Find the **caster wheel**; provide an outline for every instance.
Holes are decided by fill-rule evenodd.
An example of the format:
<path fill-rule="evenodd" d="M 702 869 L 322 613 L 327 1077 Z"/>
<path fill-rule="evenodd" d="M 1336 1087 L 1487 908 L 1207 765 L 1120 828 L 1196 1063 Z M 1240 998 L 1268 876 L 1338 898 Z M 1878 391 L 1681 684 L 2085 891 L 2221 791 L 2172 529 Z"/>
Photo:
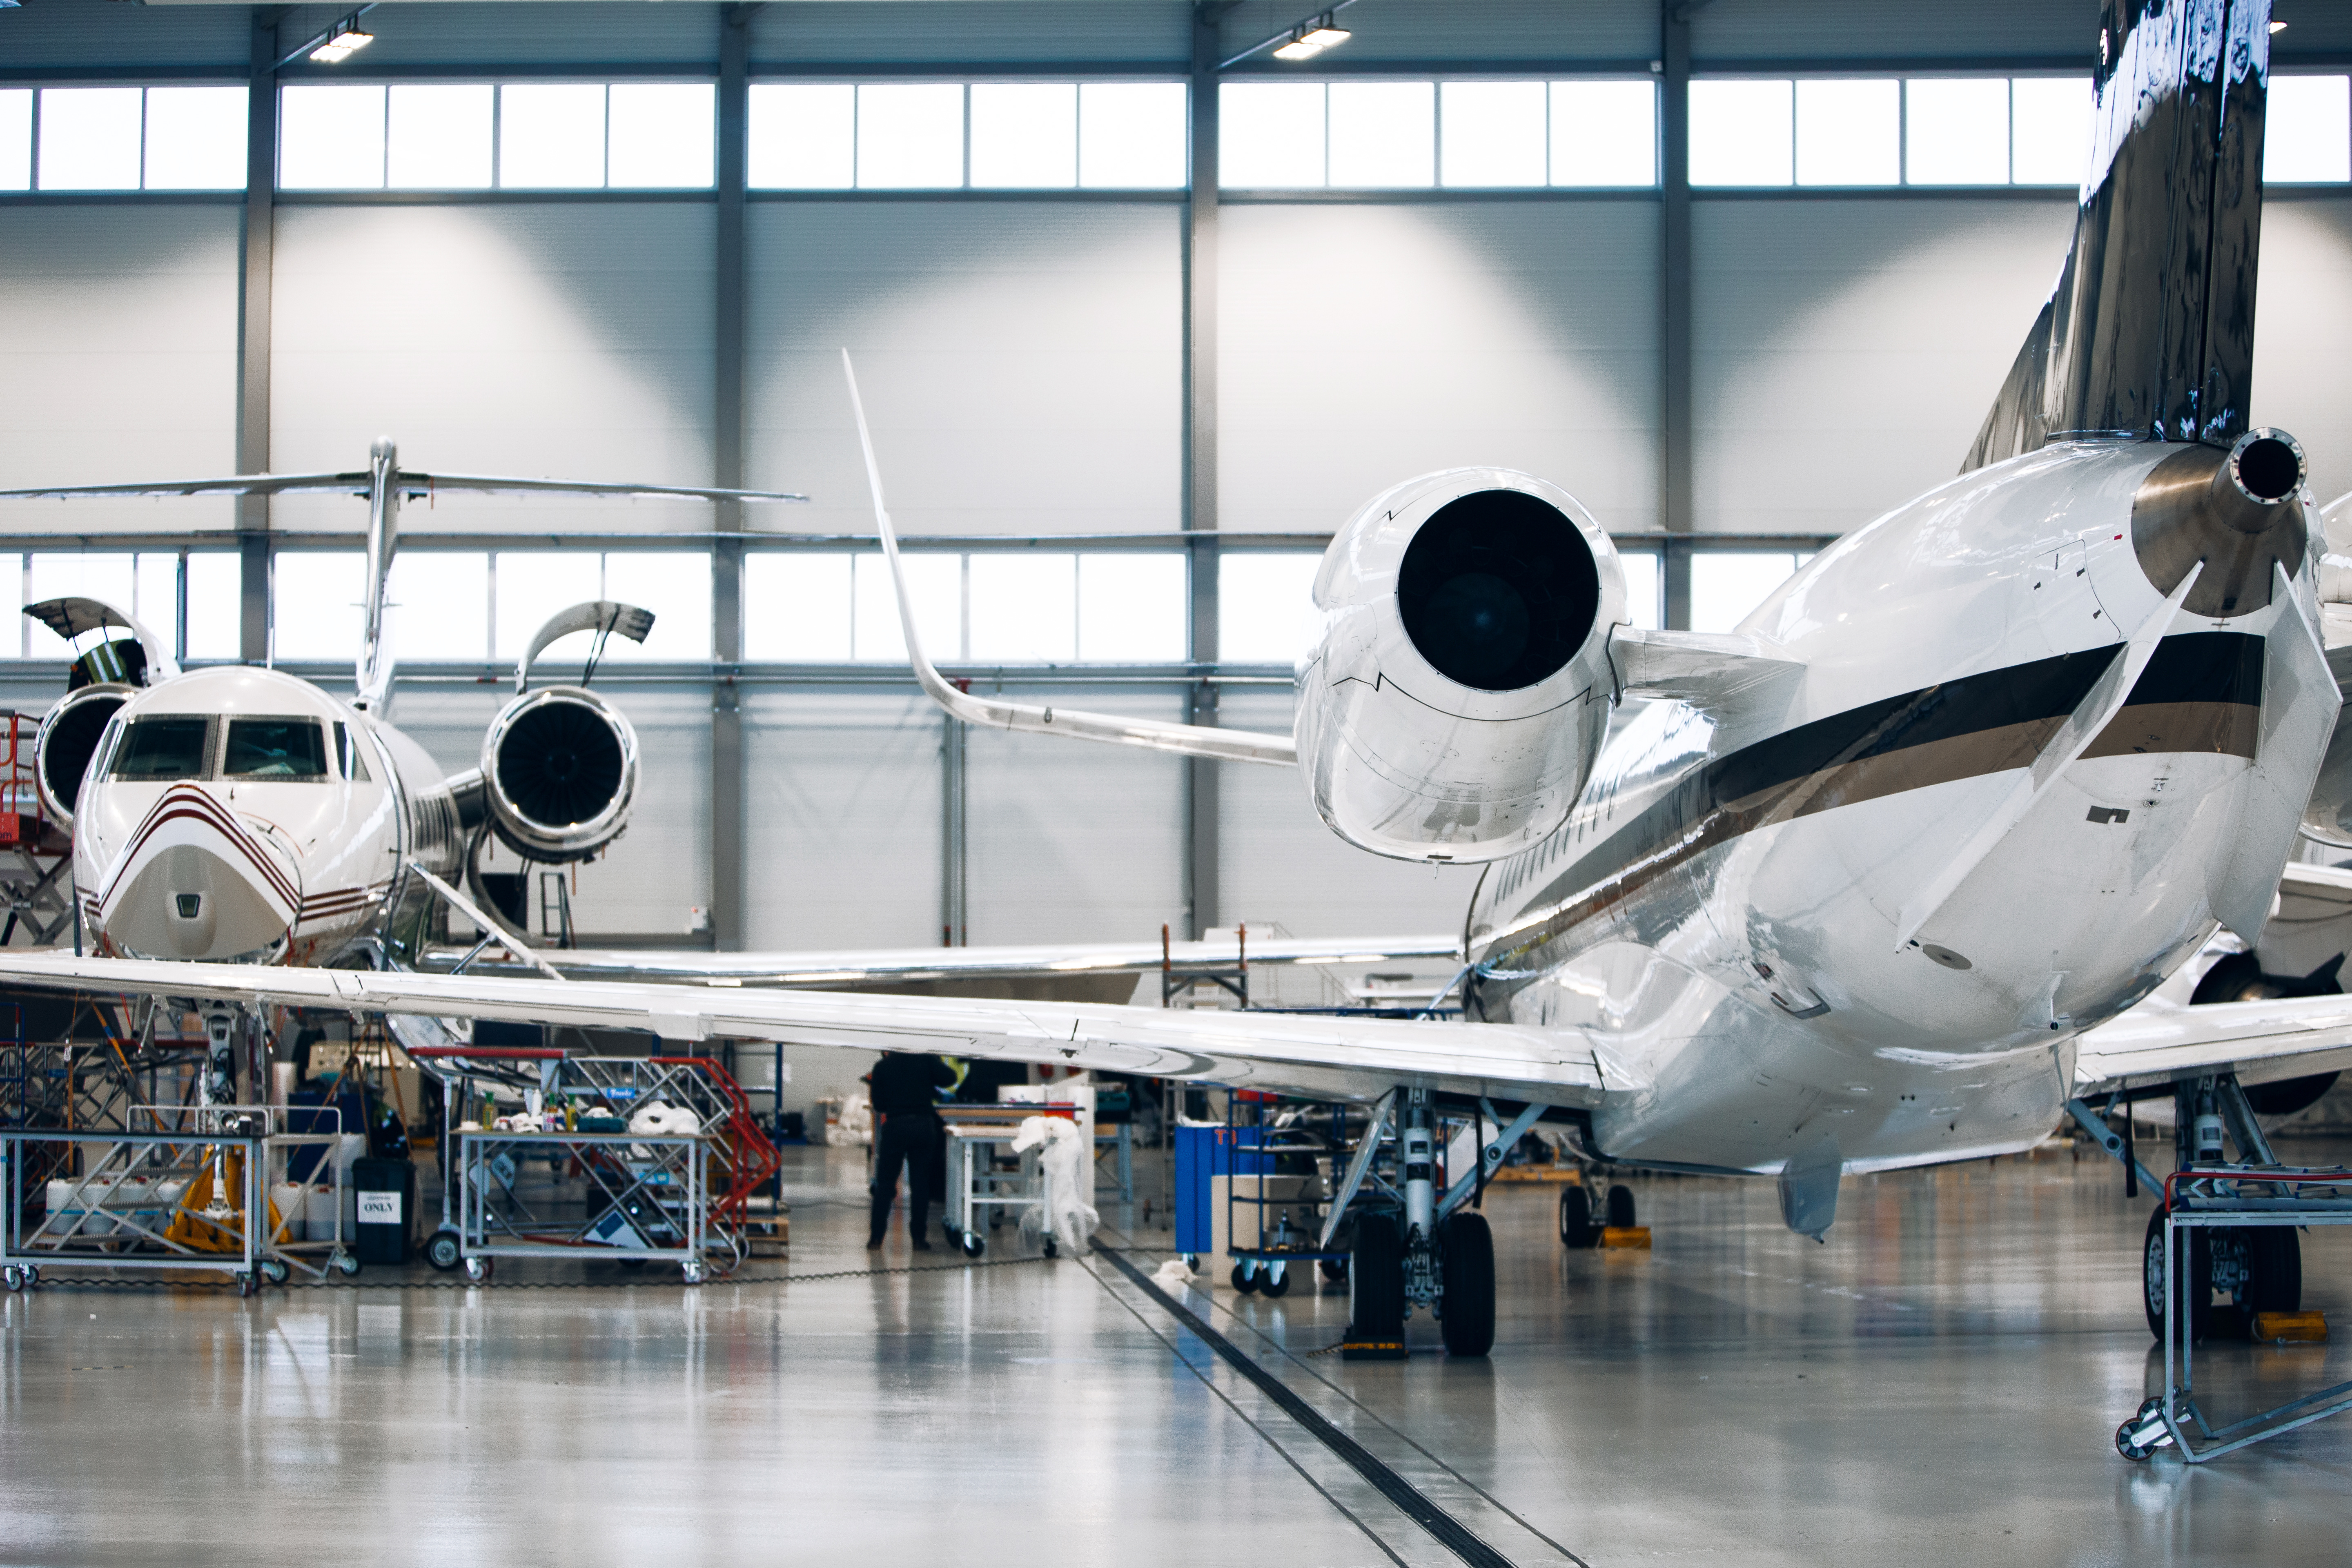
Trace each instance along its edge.
<path fill-rule="evenodd" d="M 635 1270 L 641 1269 L 646 1267 L 647 1260 L 641 1258 L 627 1258 L 615 1260 L 618 1266 L 625 1269 Z"/>
<path fill-rule="evenodd" d="M 1256 1293 L 1261 1282 L 1247 1263 L 1236 1263 L 1231 1270 L 1230 1279 L 1234 1289 L 1244 1294 Z"/>
<path fill-rule="evenodd" d="M 1319 1261 L 1318 1267 L 1322 1279 L 1328 1283 L 1337 1285 L 1345 1283 L 1348 1278 L 1348 1268 L 1346 1260 L 1327 1258 Z"/>
<path fill-rule="evenodd" d="M 260 1285 L 258 1275 L 253 1272 L 239 1272 L 234 1276 L 239 1298 L 252 1298 L 257 1294 Z"/>
<path fill-rule="evenodd" d="M 28 1265 L 24 1268 L 24 1283 L 27 1289 L 37 1287 L 41 1281 L 41 1275 L 37 1267 Z"/>
<path fill-rule="evenodd" d="M 485 1257 L 464 1259 L 464 1271 L 469 1280 L 476 1283 L 485 1283 L 492 1275 L 492 1260 Z"/>
<path fill-rule="evenodd" d="M 25 1289 L 26 1282 L 24 1270 L 12 1265 L 0 1269 L 0 1284 L 4 1284 L 6 1290 L 13 1293 L 19 1292 Z"/>
<path fill-rule="evenodd" d="M 706 1276 L 705 1266 L 700 1259 L 689 1259 L 681 1264 L 681 1271 L 684 1283 L 690 1285 L 698 1285 L 704 1281 Z"/>
<path fill-rule="evenodd" d="M 1291 1283 L 1289 1273 L 1285 1265 L 1276 1264 L 1270 1268 L 1258 1284 L 1259 1292 L 1269 1299 L 1277 1299 L 1286 1294 Z"/>
<path fill-rule="evenodd" d="M 1050 1235 L 1043 1239 L 1043 1255 L 1049 1259 L 1055 1258 L 1058 1255 L 1058 1247 L 1056 1240 Z"/>
<path fill-rule="evenodd" d="M 259 1266 L 259 1272 L 264 1282 L 270 1285 L 284 1285 L 291 1275 L 289 1266 L 282 1259 L 269 1258 L 262 1260 Z"/>
<path fill-rule="evenodd" d="M 331 1265 L 335 1271 L 347 1278 L 357 1275 L 361 1266 L 357 1258 L 349 1253 L 338 1252 L 331 1258 Z"/>
<path fill-rule="evenodd" d="M 436 1231 L 426 1243 L 424 1250 L 426 1260 L 435 1269 L 445 1272 L 457 1268 L 463 1260 L 459 1237 L 455 1230 Z"/>
<path fill-rule="evenodd" d="M 976 1232 L 966 1232 L 961 1236 L 959 1246 L 966 1258 L 978 1258 L 984 1254 L 986 1243 L 984 1237 Z"/>

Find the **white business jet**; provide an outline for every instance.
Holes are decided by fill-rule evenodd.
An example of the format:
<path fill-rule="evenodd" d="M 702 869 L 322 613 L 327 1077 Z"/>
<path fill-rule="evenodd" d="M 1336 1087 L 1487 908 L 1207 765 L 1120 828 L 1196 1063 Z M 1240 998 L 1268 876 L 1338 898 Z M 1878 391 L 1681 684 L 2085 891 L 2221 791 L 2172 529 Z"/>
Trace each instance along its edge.
<path fill-rule="evenodd" d="M 367 471 L 7 490 L 0 500 L 308 493 L 348 494 L 368 500 L 367 573 L 355 695 L 349 702 L 283 670 L 238 665 L 182 669 L 168 647 L 124 610 L 92 597 L 55 598 L 25 610 L 76 646 L 68 693 L 44 716 L 35 748 L 37 784 L 48 815 L 70 828 L 78 930 L 99 955 L 239 963 L 409 963 L 424 952 L 452 902 L 489 934 L 505 929 L 450 884 L 464 877 L 480 896 L 476 858 L 490 835 L 529 860 L 557 865 L 594 855 L 626 829 L 641 760 L 626 717 L 583 684 L 528 687 L 531 664 L 559 637 L 592 632 L 591 668 L 611 635 L 642 642 L 654 622 L 649 611 L 608 601 L 561 610 L 532 638 L 516 665 L 516 692 L 486 731 L 479 766 L 448 778 L 421 747 L 387 721 L 394 673 L 387 593 L 401 500 L 449 491 L 797 502 L 793 494 L 404 471 L 391 440 L 375 442 Z M 215 1103 L 231 1097 L 226 1014 L 214 1010 L 215 1060 L 203 1091 Z"/>
<path fill-rule="evenodd" d="M 2225 1122 L 2242 1159 L 2266 1156 L 2247 1085 L 2315 1077 L 2352 1062 L 2352 1010 L 2323 962 L 2291 984 L 2270 973 L 2273 901 L 2309 903 L 2343 931 L 2352 874 L 2287 865 L 2303 836 L 2352 848 L 2352 765 L 2323 598 L 2340 598 L 2295 439 L 2247 422 L 2267 37 L 2261 7 L 2189 0 L 2101 40 L 2095 153 L 2067 266 L 1959 476 L 1836 542 L 1727 635 L 1634 630 L 1611 540 L 1565 489 L 1519 472 L 1471 467 L 1411 480 L 1374 499 L 1339 530 L 1314 587 L 1325 629 L 1300 668 L 1294 734 L 1257 735 L 1024 705 L 960 692 L 925 659 L 900 586 L 907 644 L 925 689 L 966 721 L 1228 761 L 1297 765 L 1331 830 L 1372 854 L 1486 868 L 1456 951 L 1465 1021 L 1307 1017 L 662 983 L 0 955 L 0 975 L 25 985 L 649 1030 L 671 1041 L 719 1037 L 924 1050 L 1345 1097 L 1375 1108 L 1332 1214 L 1355 1192 L 1384 1127 L 1400 1143 L 1399 1203 L 1353 1221 L 1353 1339 L 1396 1343 L 1410 1302 L 1435 1309 L 1450 1351 L 1483 1354 L 1494 1329 L 1492 1239 L 1468 1199 L 1475 1178 L 1539 1117 L 1567 1121 L 1592 1153 L 1633 1164 L 1777 1178 L 1787 1223 L 1817 1237 L 1832 1223 L 1841 1175 L 2024 1150 L 2103 1096 L 2175 1095 L 2186 1157 Z M 1432 1125 L 1444 1104 L 1478 1108 L 1498 1130 L 1471 1170 L 1435 1175 Z M 2186 1005 L 2219 931 L 2248 950 L 2215 1005 Z M 883 549 L 898 561 L 863 409 L 858 414 Z M 2244 1294 L 2286 1287 L 2217 1266 L 2216 1280 Z M 2184 234 L 2211 237 L 2194 257 L 2168 247 Z M 835 953 L 804 980 L 853 967 Z"/>

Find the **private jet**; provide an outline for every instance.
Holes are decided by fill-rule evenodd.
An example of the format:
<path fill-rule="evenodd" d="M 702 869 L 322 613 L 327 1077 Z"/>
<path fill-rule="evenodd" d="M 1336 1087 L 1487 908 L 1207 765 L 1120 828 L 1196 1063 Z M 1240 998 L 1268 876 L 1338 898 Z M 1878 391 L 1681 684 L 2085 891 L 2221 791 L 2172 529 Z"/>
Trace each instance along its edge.
<path fill-rule="evenodd" d="M 2184 1162 L 2232 1139 L 2246 1160 L 2268 1155 L 2248 1089 L 2315 1079 L 2352 1061 L 2352 1012 L 2322 958 L 2282 982 L 2273 905 L 2317 908 L 2294 938 L 2341 952 L 2352 875 L 2290 862 L 2305 841 L 2352 848 L 2352 742 L 2338 731 L 2352 551 L 2329 552 L 2297 439 L 2249 420 L 2268 6 L 2135 0 L 2107 5 L 2096 52 L 2095 145 L 2067 261 L 1958 476 L 1835 542 L 1727 634 L 1636 630 L 1612 542 L 1567 489 L 1528 474 L 1472 466 L 1408 480 L 1373 499 L 1338 530 L 1314 585 L 1324 629 L 1299 668 L 1293 733 L 1262 735 L 1021 704 L 961 691 L 926 660 L 900 585 L 907 645 L 924 690 L 971 724 L 1299 771 L 1309 800 L 1336 836 L 1377 856 L 1484 868 L 1454 954 L 1461 1020 L 1302 1016 L 794 989 L 790 965 L 764 967 L 774 985 L 690 984 L 693 973 L 600 978 L 191 962 L 193 957 L 0 954 L 10 982 L 67 990 L 648 1030 L 671 1042 L 725 1037 L 940 1052 L 1349 1099 L 1370 1111 L 1330 1210 L 1337 1224 L 1384 1138 L 1399 1149 L 1394 1204 L 1360 1205 L 1352 1222 L 1350 1343 L 1398 1343 L 1412 1309 L 1433 1310 L 1453 1354 L 1486 1354 L 1495 1331 L 1493 1245 L 1474 1185 L 1540 1119 L 1564 1123 L 1591 1154 L 1630 1165 L 1773 1178 L 1789 1226 L 1817 1237 L 1834 1221 L 1841 1175 L 2019 1152 L 2120 1099 L 2173 1097 Z M 1444 1110 L 1475 1110 L 1490 1128 L 1472 1170 L 1437 1173 L 1432 1131 Z M 899 561 L 854 374 L 849 379 L 883 550 Z M 2162 1230 L 2153 1228 L 2148 1306 L 2163 1303 Z M 2216 1285 L 2259 1295 L 2288 1283 L 2220 1274 Z M 830 953 L 802 980 L 855 966 Z"/>

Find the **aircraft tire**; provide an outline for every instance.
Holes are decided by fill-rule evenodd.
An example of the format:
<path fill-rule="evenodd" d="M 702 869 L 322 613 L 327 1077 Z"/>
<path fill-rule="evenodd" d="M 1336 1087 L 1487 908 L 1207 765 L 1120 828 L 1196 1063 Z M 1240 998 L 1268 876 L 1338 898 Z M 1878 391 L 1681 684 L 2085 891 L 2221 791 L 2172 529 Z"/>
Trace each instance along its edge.
<path fill-rule="evenodd" d="M 2164 1208 L 2153 1209 L 2144 1238 L 2142 1282 L 2144 1309 L 2150 1331 L 2161 1344 L 2164 1333 L 2165 1299 Z M 2191 1289 L 2189 1331 L 2192 1341 L 2205 1340 L 2211 1322 L 2210 1258 L 2210 1230 L 2196 1226 L 2184 1232 L 2184 1264 L 2189 1279 L 2204 1288 Z"/>
<path fill-rule="evenodd" d="M 2293 1313 L 2300 1310 L 2302 1278 L 2299 1238 L 2294 1229 L 2282 1226 L 2245 1227 L 2248 1277 L 2242 1304 L 2248 1332 L 2252 1333 L 2253 1315 L 2263 1312 Z"/>
<path fill-rule="evenodd" d="M 1630 1188 L 1622 1184 L 1609 1187 L 1606 1196 L 1606 1224 L 1609 1227 L 1629 1229 L 1637 1225 L 1635 1199 Z"/>
<path fill-rule="evenodd" d="M 1457 1357 L 1484 1357 L 1491 1349 L 1496 1332 L 1496 1296 L 1494 1247 L 1490 1229 L 1483 1215 L 1465 1211 L 1452 1215 L 1441 1229 L 1440 1268 L 1444 1289 L 1441 1303 L 1441 1328 L 1447 1352 Z"/>
<path fill-rule="evenodd" d="M 1402 1242 L 1394 1215 L 1369 1213 L 1359 1219 L 1355 1248 L 1349 1262 L 1349 1340 L 1397 1340 L 1402 1337 L 1405 1308 Z"/>
<path fill-rule="evenodd" d="M 1562 1187 L 1559 1203 L 1559 1238 L 1565 1247 L 1575 1249 L 1590 1249 L 1595 1245 L 1598 1231 L 1592 1222 L 1591 1194 L 1583 1186 L 1571 1184 Z"/>

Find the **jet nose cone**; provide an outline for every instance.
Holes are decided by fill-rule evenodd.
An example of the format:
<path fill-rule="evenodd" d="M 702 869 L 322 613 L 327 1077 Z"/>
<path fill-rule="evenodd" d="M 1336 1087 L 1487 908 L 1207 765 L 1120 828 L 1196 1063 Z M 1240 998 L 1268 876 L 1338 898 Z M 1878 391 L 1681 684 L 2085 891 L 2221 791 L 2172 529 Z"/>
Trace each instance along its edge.
<path fill-rule="evenodd" d="M 197 789 L 184 786 L 168 793 L 131 836 L 100 899 L 99 923 L 102 934 L 119 950 L 141 955 L 196 960 L 234 958 L 265 952 L 287 938 L 301 907 L 296 868 L 282 851 Z"/>

